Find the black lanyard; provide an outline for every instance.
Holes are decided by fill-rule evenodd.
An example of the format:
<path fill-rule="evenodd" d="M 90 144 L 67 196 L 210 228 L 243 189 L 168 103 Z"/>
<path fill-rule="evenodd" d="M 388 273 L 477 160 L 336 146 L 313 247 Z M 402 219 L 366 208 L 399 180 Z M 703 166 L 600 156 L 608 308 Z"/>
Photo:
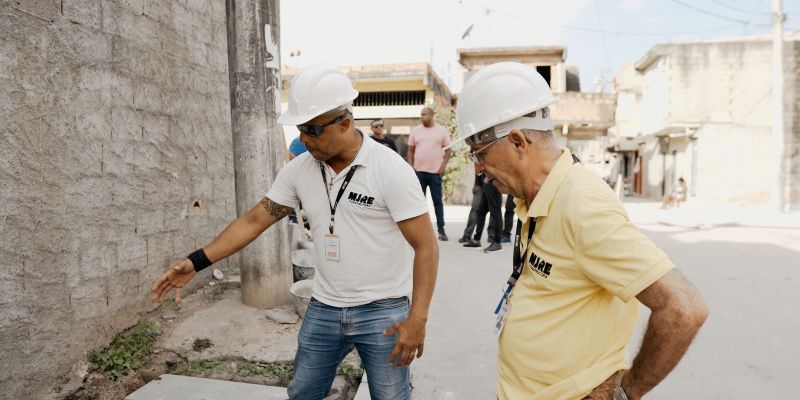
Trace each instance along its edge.
<path fill-rule="evenodd" d="M 328 202 L 330 208 L 331 218 L 329 228 L 330 235 L 334 233 L 335 214 L 338 204 L 351 180 L 357 168 L 357 164 L 351 167 L 344 180 L 340 188 L 334 204 L 331 205 L 330 193 L 330 189 L 328 188 L 327 175 L 324 166 L 322 162 L 320 162 L 320 170 L 322 175 L 323 181 L 326 191 Z"/>
<path fill-rule="evenodd" d="M 512 288 L 520 277 L 524 267 L 524 258 L 521 249 L 521 232 L 523 224 L 521 220 L 518 219 L 515 237 L 513 256 L 513 268 L 512 273 L 507 283 Z M 527 234 L 526 248 L 529 246 L 536 227 L 536 218 L 531 218 Z"/>

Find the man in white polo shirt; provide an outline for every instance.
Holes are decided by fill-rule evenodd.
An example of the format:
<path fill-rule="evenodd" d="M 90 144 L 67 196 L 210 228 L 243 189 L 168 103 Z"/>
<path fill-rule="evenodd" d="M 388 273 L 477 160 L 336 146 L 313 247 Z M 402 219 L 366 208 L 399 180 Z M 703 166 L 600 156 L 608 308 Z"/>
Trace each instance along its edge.
<path fill-rule="evenodd" d="M 293 79 L 289 93 L 289 110 L 278 119 L 281 124 L 297 125 L 308 151 L 294 159 L 281 170 L 271 188 L 259 205 L 233 223 L 209 245 L 195 252 L 162 276 L 153 286 L 154 299 L 161 300 L 171 288 L 181 288 L 201 269 L 238 251 L 270 226 L 285 216 L 301 202 L 308 215 L 318 259 L 311 300 L 300 331 L 293 378 L 288 390 L 291 399 L 322 399 L 327 395 L 340 362 L 355 346 L 364 363 L 372 399 L 410 399 L 409 364 L 423 354 L 426 323 L 438 266 L 438 249 L 422 192 L 413 170 L 399 155 L 358 132 L 353 124 L 352 102 L 358 94 L 347 76 L 333 66 L 316 65 L 304 69 Z M 413 292 L 413 305 L 408 301 Z"/>

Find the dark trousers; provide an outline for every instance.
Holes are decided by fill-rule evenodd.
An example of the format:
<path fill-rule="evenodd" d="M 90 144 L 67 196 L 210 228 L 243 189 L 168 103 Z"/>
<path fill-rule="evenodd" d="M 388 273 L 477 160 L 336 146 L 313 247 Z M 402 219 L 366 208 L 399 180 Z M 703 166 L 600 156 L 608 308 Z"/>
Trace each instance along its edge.
<path fill-rule="evenodd" d="M 424 195 L 429 186 L 430 190 L 437 222 L 437 229 L 439 233 L 444 233 L 444 224 L 442 193 L 442 180 L 440 175 L 438 174 L 423 172 L 415 172 L 420 182 L 423 193 Z"/>
<path fill-rule="evenodd" d="M 484 210 L 479 216 L 479 212 L 484 208 L 483 185 L 475 185 L 472 191 L 473 195 L 471 207 L 468 220 L 468 223 L 463 235 L 463 238 L 468 238 L 473 237 L 474 240 L 479 241 L 485 224 L 486 211 Z"/>
<path fill-rule="evenodd" d="M 504 215 L 504 219 L 503 236 L 510 237 L 513 224 L 514 210 L 516 206 L 514 202 L 514 197 L 510 195 L 507 195 L 507 199 L 505 205 Z"/>
<path fill-rule="evenodd" d="M 477 185 L 473 190 L 473 201 L 467 227 L 464 232 L 464 237 L 469 237 L 475 228 L 473 240 L 480 241 L 485 223 L 486 214 L 489 213 L 490 217 L 488 231 L 488 239 L 489 243 L 499 243 L 501 240 L 502 227 L 503 223 L 501 208 L 502 195 L 492 184 L 485 184 L 481 187 Z"/>
<path fill-rule="evenodd" d="M 488 230 L 488 241 L 491 243 L 498 243 L 501 241 L 501 237 L 503 226 L 503 221 L 501 209 L 502 195 L 492 184 L 485 184 L 483 192 L 485 212 L 488 211 L 490 215 L 490 220 Z"/>

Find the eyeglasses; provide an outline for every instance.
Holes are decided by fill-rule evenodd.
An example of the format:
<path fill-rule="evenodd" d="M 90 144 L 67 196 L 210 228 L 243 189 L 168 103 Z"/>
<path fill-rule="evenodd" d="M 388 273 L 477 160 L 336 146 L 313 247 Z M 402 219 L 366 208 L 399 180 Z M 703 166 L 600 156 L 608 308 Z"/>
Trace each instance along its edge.
<path fill-rule="evenodd" d="M 325 124 L 321 125 L 304 124 L 296 126 L 299 131 L 308 135 L 312 137 L 316 137 L 322 134 L 327 126 L 334 124 L 340 121 L 349 115 L 351 113 L 348 111 Z"/>
<path fill-rule="evenodd" d="M 385 126 L 382 124 L 377 124 L 375 125 L 371 126 L 374 128 L 382 128 Z"/>
<path fill-rule="evenodd" d="M 486 146 L 481 148 L 476 151 L 470 151 L 469 156 L 470 160 L 474 163 L 480 163 L 479 154 L 485 151 L 493 145 L 500 141 L 501 140 L 506 137 L 505 135 L 503 138 L 497 139 L 493 141 Z"/>

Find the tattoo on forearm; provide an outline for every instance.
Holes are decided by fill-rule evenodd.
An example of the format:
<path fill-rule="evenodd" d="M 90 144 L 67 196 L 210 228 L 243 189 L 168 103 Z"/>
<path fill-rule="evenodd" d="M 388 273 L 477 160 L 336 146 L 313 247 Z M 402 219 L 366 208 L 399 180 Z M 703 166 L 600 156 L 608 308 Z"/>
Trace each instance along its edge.
<path fill-rule="evenodd" d="M 264 197 L 260 202 L 268 212 L 278 220 L 282 219 L 291 213 L 292 208 L 284 206 L 280 204 L 274 202 L 267 197 Z"/>

